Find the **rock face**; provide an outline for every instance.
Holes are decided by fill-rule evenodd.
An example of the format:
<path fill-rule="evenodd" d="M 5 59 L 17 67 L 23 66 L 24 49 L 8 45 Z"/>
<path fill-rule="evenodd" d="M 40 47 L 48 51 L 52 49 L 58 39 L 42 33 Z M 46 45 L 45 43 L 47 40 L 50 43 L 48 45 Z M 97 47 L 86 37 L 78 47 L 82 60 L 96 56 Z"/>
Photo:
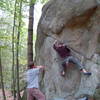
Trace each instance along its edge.
<path fill-rule="evenodd" d="M 46 69 L 45 73 L 41 73 L 40 82 L 41 88 L 43 92 L 44 92 L 46 96 L 46 100 L 77 100 L 85 96 L 93 97 L 93 95 L 95 95 L 96 88 L 97 86 L 100 82 L 100 13 L 99 0 L 51 0 L 43 7 L 42 11 L 42 15 L 38 25 L 36 45 L 36 63 L 39 65 L 43 65 L 47 66 Z M 68 68 L 67 69 L 65 78 L 61 77 L 60 72 L 61 67 L 61 62 L 60 58 L 53 48 L 53 43 L 55 39 L 55 38 L 62 41 L 72 48 L 73 55 L 77 57 L 86 68 L 87 69 L 92 72 L 92 75 L 88 77 L 89 76 L 84 76 L 77 68 L 74 64 L 70 64 Z"/>

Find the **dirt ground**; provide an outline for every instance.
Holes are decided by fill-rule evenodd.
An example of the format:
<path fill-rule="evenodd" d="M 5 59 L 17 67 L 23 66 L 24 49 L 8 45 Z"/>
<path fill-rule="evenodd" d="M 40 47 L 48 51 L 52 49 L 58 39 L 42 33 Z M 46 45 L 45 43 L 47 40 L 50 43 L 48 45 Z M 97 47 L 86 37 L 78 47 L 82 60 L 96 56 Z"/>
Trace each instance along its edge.
<path fill-rule="evenodd" d="M 6 100 L 13 100 L 13 97 L 10 91 L 9 90 L 5 90 Z M 0 100 L 3 100 L 2 90 L 0 88 Z M 23 94 L 23 90 L 21 93 L 21 97 Z"/>

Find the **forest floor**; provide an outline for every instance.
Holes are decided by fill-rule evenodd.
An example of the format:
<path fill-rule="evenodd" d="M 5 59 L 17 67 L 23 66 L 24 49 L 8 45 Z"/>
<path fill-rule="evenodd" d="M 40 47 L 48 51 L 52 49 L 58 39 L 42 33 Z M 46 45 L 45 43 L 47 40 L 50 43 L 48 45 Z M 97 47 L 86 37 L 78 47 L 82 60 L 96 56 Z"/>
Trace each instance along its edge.
<path fill-rule="evenodd" d="M 13 100 L 13 97 L 11 91 L 7 90 L 5 90 L 6 100 Z M 2 90 L 0 88 L 0 100 L 3 100 Z M 23 91 L 22 90 L 21 95 L 23 95 Z"/>

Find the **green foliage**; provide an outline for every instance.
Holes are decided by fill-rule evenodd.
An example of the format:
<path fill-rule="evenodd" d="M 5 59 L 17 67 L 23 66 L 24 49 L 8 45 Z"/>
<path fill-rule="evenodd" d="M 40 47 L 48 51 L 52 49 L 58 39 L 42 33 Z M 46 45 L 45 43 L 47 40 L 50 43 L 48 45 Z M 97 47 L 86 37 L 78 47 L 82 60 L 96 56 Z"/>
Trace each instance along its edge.
<path fill-rule="evenodd" d="M 12 68 L 12 35 L 14 14 L 15 8 L 14 6 L 15 0 L 0 0 L 0 16 L 1 14 L 0 19 L 0 47 L 2 50 L 2 61 L 3 71 L 4 81 L 5 87 L 6 87 L 10 88 L 11 82 L 12 81 L 11 76 L 12 70 L 11 72 Z M 14 44 L 16 44 L 17 40 L 18 26 L 19 22 L 19 18 L 22 18 L 20 19 L 21 23 L 20 32 L 20 36 L 19 53 L 19 57 L 20 71 L 24 71 L 22 70 L 26 69 L 27 59 L 27 42 L 28 24 L 27 26 L 28 20 L 25 19 L 28 19 L 28 10 L 27 10 L 29 6 L 29 2 L 30 2 L 29 0 L 23 0 L 22 12 L 22 16 L 19 16 L 20 6 L 19 8 L 20 2 L 20 0 L 17 0 L 16 11 L 15 24 L 14 28 L 15 28 Z M 44 3 L 48 1 L 48 0 L 31 0 L 31 3 L 32 4 L 34 4 L 38 2 L 39 1 L 42 3 Z M 36 34 L 33 34 L 33 41 L 34 53 L 35 51 L 35 46 Z M 25 12 L 27 12 L 27 15 L 25 15 Z M 17 51 L 15 50 L 14 50 L 15 52 Z"/>
<path fill-rule="evenodd" d="M 32 5 L 33 4 L 34 4 L 38 2 L 45 3 L 49 0 L 30 0 Z"/>
<path fill-rule="evenodd" d="M 45 3 L 49 1 L 47 0 L 39 0 L 42 2 L 40 3 Z"/>
<path fill-rule="evenodd" d="M 3 72 L 6 72 L 2 75 L 4 76 L 4 81 L 5 87 L 10 87 L 12 79 L 11 78 L 11 74 L 12 58 L 12 37 L 13 21 L 13 15 L 11 14 L 14 14 L 14 0 L 10 1 L 12 0 L 8 0 L 7 2 L 3 0 L 1 0 L 0 3 L 1 12 L 3 12 L 1 16 L 0 17 L 0 48 L 2 48 L 2 58 Z M 19 0 L 17 0 L 16 12 L 16 16 L 17 15 L 15 20 L 16 24 L 15 29 L 14 44 L 16 44 L 16 38 L 18 29 L 19 19 L 20 18 L 22 19 L 20 20 L 22 23 L 20 29 L 21 37 L 23 40 L 24 41 L 20 41 L 20 47 L 19 45 L 20 52 L 19 57 L 20 61 L 20 65 L 21 63 L 22 65 L 27 63 L 26 60 L 27 54 L 26 50 L 27 50 L 26 46 L 27 42 L 27 28 L 26 28 L 24 19 L 27 18 L 24 15 L 20 17 L 19 14 Z M 22 14 L 23 12 L 23 7 L 22 9 Z M 23 5 L 26 6 L 26 5 L 27 4 Z M 8 6 L 9 5 L 11 6 Z"/>
<path fill-rule="evenodd" d="M 30 4 L 35 4 L 36 0 L 30 0 Z"/>
<path fill-rule="evenodd" d="M 11 13 L 12 13 L 14 8 L 13 3 L 14 5 L 14 0 L 0 0 L 0 9 L 5 10 L 3 11 L 7 11 Z"/>

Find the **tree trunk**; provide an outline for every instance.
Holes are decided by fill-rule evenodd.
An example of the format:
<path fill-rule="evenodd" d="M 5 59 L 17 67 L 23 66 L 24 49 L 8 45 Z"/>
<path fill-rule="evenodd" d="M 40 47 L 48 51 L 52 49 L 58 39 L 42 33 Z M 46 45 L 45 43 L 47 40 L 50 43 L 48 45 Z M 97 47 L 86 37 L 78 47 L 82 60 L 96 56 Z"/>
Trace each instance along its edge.
<path fill-rule="evenodd" d="M 29 64 L 30 63 L 28 62 L 33 61 L 33 30 L 34 16 L 34 7 L 35 3 L 32 3 L 32 0 L 30 0 L 30 4 L 29 13 L 29 19 L 28 32 L 28 37 L 27 48 L 28 46 L 27 53 L 28 51 L 27 55 L 28 59 L 27 60 L 28 66 Z M 27 98 L 27 94 L 25 89 L 23 96 L 22 95 L 22 100 L 26 100 Z"/>
<path fill-rule="evenodd" d="M 21 14 L 22 4 L 22 0 L 20 2 L 20 7 L 19 16 L 19 20 L 18 31 L 17 38 L 16 51 L 17 49 L 16 54 L 16 63 L 17 73 L 17 77 L 16 75 L 17 79 L 17 99 L 20 100 L 21 100 L 20 92 L 19 81 L 19 42 L 20 38 L 21 24 Z"/>
<path fill-rule="evenodd" d="M 2 91 L 3 95 L 3 99 L 6 100 L 5 92 L 4 87 L 3 78 L 2 69 L 1 56 L 1 47 L 0 50 L 0 70 L 1 82 Z"/>
<path fill-rule="evenodd" d="M 29 19 L 28 32 L 28 65 L 30 61 L 33 61 L 33 25 L 34 21 L 33 23 L 34 19 L 34 3 L 32 4 L 30 4 L 29 15 Z M 33 0 L 29 1 L 32 2 L 32 1 Z"/>
<path fill-rule="evenodd" d="M 16 12 L 16 8 L 17 0 L 15 0 L 15 7 L 14 5 L 15 9 L 14 14 L 13 25 L 12 38 L 12 80 L 13 78 L 12 82 L 12 86 L 11 84 L 12 89 L 11 89 L 13 93 L 13 97 L 14 95 L 13 99 L 15 100 L 16 96 L 15 87 L 16 82 L 15 77 L 15 62 L 14 64 L 15 58 L 14 45 L 14 37 L 15 33 L 14 35 L 15 28 L 15 24 Z"/>

